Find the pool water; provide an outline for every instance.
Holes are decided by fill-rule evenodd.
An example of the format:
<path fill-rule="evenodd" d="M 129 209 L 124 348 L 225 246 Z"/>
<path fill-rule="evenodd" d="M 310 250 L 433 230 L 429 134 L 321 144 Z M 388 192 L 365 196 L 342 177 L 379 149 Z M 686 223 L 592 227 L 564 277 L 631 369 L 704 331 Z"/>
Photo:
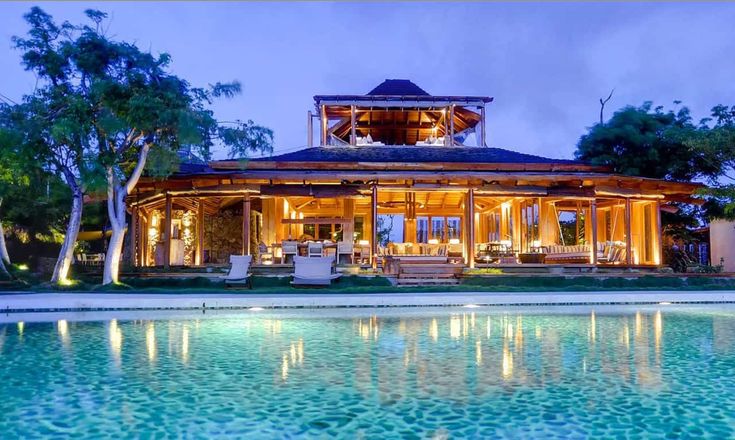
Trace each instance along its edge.
<path fill-rule="evenodd" d="M 321 438 L 333 436 L 344 438 L 572 438 L 651 437 L 735 437 L 735 311 L 719 306 L 685 309 L 663 306 L 646 308 L 575 310 L 553 308 L 552 313 L 527 309 L 469 308 L 401 310 L 320 310 L 282 313 L 246 311 L 216 316 L 158 316 L 154 319 L 109 319 L 85 322 L 68 320 L 0 324 L 0 432 L 3 438 L 61 437 L 155 437 Z"/>

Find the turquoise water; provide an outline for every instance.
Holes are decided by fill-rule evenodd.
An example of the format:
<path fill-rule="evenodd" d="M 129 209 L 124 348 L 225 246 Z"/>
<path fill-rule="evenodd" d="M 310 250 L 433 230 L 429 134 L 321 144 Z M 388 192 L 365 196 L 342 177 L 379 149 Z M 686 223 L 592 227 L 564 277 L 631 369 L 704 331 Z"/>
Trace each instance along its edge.
<path fill-rule="evenodd" d="M 246 311 L 222 316 L 160 316 L 151 320 L 110 319 L 110 313 L 100 322 L 0 323 L 0 432 L 3 438 L 60 437 L 103 438 L 172 436 L 190 438 L 215 437 L 260 438 L 489 438 L 571 438 L 652 437 L 699 438 L 706 434 L 719 438 L 735 437 L 735 312 L 722 310 L 723 306 L 690 310 L 663 306 L 617 311 L 609 309 L 565 311 L 555 307 L 552 314 L 525 309 L 505 310 L 477 308 L 358 311 L 311 311 L 280 313 Z"/>

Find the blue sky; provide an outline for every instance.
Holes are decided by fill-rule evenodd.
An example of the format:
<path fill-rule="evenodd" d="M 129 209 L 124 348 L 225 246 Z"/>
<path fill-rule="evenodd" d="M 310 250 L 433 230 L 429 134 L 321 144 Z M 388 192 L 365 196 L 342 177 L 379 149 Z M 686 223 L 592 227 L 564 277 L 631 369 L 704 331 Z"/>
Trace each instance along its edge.
<path fill-rule="evenodd" d="M 154 52 L 166 51 L 173 56 L 173 71 L 196 85 L 238 79 L 244 86 L 243 96 L 216 104 L 215 113 L 220 120 L 251 119 L 276 131 L 276 151 L 288 151 L 306 145 L 306 112 L 312 108 L 314 94 L 365 93 L 386 78 L 408 78 L 432 94 L 488 95 L 496 98 L 488 107 L 488 143 L 492 146 L 558 158 L 571 158 L 579 136 L 598 119 L 599 99 L 615 88 L 609 109 L 650 100 L 668 106 L 678 99 L 691 107 L 696 118 L 704 117 L 714 104 L 735 104 L 735 4 L 695 4 L 435 3 L 225 3 L 44 2 L 39 5 L 59 20 L 81 21 L 86 8 L 99 8 L 112 16 L 108 34 Z M 18 52 L 12 49 L 10 37 L 27 32 L 22 16 L 33 3 L 1 3 L 0 8 L 0 93 L 15 99 L 32 90 L 36 79 L 20 67 Z"/>

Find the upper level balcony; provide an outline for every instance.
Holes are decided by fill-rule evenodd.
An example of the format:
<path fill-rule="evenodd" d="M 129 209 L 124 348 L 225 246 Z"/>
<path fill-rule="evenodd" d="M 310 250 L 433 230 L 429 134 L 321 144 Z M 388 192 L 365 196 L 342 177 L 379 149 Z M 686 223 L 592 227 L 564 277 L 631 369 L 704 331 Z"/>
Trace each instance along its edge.
<path fill-rule="evenodd" d="M 309 112 L 308 144 L 313 147 L 314 137 L 314 120 L 318 122 L 320 146 L 417 146 L 421 147 L 444 146 L 485 146 L 485 105 L 493 100 L 489 97 L 469 96 L 432 96 L 409 80 L 387 80 L 365 95 L 318 95 L 314 97 L 316 113 Z"/>

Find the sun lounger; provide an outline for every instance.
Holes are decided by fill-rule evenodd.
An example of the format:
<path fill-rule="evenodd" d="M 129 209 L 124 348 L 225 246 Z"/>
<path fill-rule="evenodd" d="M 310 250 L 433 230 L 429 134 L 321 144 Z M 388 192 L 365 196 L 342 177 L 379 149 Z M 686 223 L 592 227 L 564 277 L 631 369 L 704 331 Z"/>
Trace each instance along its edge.
<path fill-rule="evenodd" d="M 250 288 L 252 287 L 251 282 L 251 274 L 249 271 L 252 260 L 252 256 L 248 255 L 231 255 L 230 260 L 231 266 L 228 274 L 221 277 L 220 278 L 224 280 L 227 286 L 234 285 L 246 285 Z"/>
<path fill-rule="evenodd" d="M 341 274 L 332 272 L 334 257 L 302 257 L 296 256 L 294 259 L 294 269 L 292 285 L 330 285 L 332 280 L 339 278 Z"/>

